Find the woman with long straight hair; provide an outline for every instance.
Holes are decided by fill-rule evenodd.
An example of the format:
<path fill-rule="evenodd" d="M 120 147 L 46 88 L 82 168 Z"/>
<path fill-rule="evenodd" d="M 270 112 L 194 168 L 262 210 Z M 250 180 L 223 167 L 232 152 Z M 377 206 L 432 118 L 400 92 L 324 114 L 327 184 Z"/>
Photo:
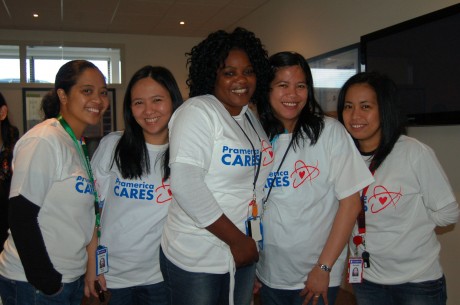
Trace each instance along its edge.
<path fill-rule="evenodd" d="M 149 65 L 138 70 L 132 77 L 127 87 L 123 105 L 123 113 L 125 130 L 111 133 L 102 139 L 92 159 L 92 166 L 96 180 L 96 184 L 102 209 L 100 244 L 108 249 L 108 257 L 101 256 L 105 266 L 110 266 L 107 273 L 101 273 L 97 279 L 102 289 L 111 291 L 110 304 L 128 304 L 135 305 L 152 304 L 159 305 L 166 304 L 167 296 L 159 264 L 159 256 L 160 238 L 171 198 L 169 186 L 169 150 L 168 123 L 173 113 L 182 103 L 182 97 L 175 79 L 169 70 L 163 67 Z M 87 277 L 87 295 L 91 292 L 95 297 L 94 284 L 96 273 L 95 263 L 100 261 L 93 250 L 88 266 Z"/>

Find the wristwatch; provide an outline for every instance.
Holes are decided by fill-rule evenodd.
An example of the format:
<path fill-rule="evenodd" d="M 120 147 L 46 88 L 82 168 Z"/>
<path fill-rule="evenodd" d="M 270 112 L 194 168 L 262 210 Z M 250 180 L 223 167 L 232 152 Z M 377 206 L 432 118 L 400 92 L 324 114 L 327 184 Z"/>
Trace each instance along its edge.
<path fill-rule="evenodd" d="M 317 263 L 317 266 L 321 269 L 327 272 L 331 272 L 332 268 L 324 264 Z"/>

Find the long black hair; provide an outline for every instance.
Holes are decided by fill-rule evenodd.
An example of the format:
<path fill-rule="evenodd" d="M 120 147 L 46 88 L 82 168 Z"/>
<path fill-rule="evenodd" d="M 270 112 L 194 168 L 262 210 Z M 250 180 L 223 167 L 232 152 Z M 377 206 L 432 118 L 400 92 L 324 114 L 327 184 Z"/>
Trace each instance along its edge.
<path fill-rule="evenodd" d="M 131 107 L 132 99 L 132 87 L 140 80 L 149 77 L 159 83 L 169 92 L 172 102 L 173 108 L 173 112 L 181 105 L 183 100 L 179 88 L 175 79 L 171 72 L 164 67 L 147 65 L 137 71 L 132 77 L 126 89 L 123 105 L 123 114 L 125 129 L 116 147 L 112 164 L 115 162 L 123 178 L 128 179 L 140 178 L 145 174 L 150 174 L 150 161 L 146 143 L 142 128 L 136 121 L 133 115 Z M 163 179 L 165 180 L 170 176 L 169 161 L 169 147 L 162 156 L 163 170 Z"/>
<path fill-rule="evenodd" d="M 397 87 L 393 81 L 385 75 L 374 71 L 372 72 L 362 72 L 355 75 L 345 82 L 339 93 L 337 107 L 338 119 L 343 125 L 343 112 L 345 104 L 345 97 L 348 90 L 352 85 L 359 84 L 367 84 L 372 87 L 376 94 L 378 106 L 381 132 L 381 139 L 379 145 L 374 153 L 371 161 L 370 170 L 375 171 L 383 162 L 392 150 L 395 144 L 401 135 L 406 133 L 405 121 L 401 113 L 397 91 Z M 356 146 L 359 150 L 359 142 L 354 138 Z"/>
<path fill-rule="evenodd" d="M 186 82 L 190 90 L 189 96 L 191 97 L 208 94 L 214 94 L 217 71 L 224 64 L 225 60 L 228 56 L 230 50 L 237 49 L 243 50 L 247 55 L 253 67 L 257 80 L 256 89 L 251 99 L 252 102 L 256 102 L 261 99 L 267 90 L 267 78 L 269 69 L 267 52 L 259 39 L 251 32 L 238 26 L 233 32 L 229 33 L 225 31 L 221 30 L 211 33 L 208 37 L 197 45 L 193 47 L 190 53 L 186 53 L 189 72 L 188 78 Z"/>
<path fill-rule="evenodd" d="M 273 55 L 269 58 L 270 67 L 269 84 L 274 80 L 276 73 L 280 68 L 294 66 L 299 66 L 305 74 L 308 94 L 307 103 L 300 113 L 293 132 L 294 147 L 304 143 L 304 133 L 310 141 L 310 145 L 314 145 L 317 141 L 324 127 L 324 113 L 314 95 L 314 88 L 312 74 L 309 65 L 303 56 L 294 52 L 280 52 Z M 257 107 L 261 122 L 264 129 L 271 140 L 277 135 L 283 133 L 285 129 L 281 121 L 276 118 L 269 101 L 269 92 L 261 102 L 257 104 Z"/>

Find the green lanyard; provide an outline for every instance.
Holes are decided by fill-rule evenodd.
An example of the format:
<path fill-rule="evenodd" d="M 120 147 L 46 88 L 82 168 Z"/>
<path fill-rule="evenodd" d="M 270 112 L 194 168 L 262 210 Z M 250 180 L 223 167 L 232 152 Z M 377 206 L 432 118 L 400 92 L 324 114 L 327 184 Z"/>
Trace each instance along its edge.
<path fill-rule="evenodd" d="M 58 120 L 74 142 L 76 148 L 79 153 L 80 157 L 83 161 L 91 184 L 93 188 L 94 202 L 95 211 L 96 219 L 95 225 L 97 232 L 98 243 L 99 245 L 100 234 L 101 236 L 100 229 L 100 217 L 98 196 L 94 181 L 88 150 L 83 136 L 81 139 L 81 145 L 79 145 L 79 141 L 76 138 L 75 134 L 71 128 L 61 115 L 58 115 Z"/>

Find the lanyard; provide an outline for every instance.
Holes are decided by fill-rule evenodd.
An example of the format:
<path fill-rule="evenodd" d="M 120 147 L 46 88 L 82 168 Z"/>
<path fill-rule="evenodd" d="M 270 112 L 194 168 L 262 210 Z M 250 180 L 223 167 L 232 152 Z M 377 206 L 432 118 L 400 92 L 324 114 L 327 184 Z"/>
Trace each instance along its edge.
<path fill-rule="evenodd" d="M 288 146 L 276 171 L 275 174 L 279 172 L 283 163 L 284 163 L 286 157 L 289 150 L 293 143 L 294 139 L 294 134 L 293 134 Z M 265 210 L 265 204 L 267 203 L 268 199 L 273 187 L 274 183 L 276 179 L 273 179 L 269 188 L 269 190 L 263 202 L 263 206 Z M 278 135 L 273 138 L 273 141 L 272 148 L 274 143 L 278 137 Z M 275 176 L 274 178 L 276 178 Z"/>
<path fill-rule="evenodd" d="M 354 243 L 356 247 L 356 251 L 357 251 L 357 247 L 362 244 L 365 250 L 366 249 L 365 244 L 365 239 L 364 237 L 366 232 L 365 211 L 365 205 L 367 200 L 366 197 L 367 192 L 369 188 L 368 184 L 363 190 L 361 196 L 361 210 L 357 218 L 358 230 L 358 235 L 353 236 L 353 243 Z M 374 176 L 376 169 L 371 170 L 371 171 L 372 176 Z M 372 166 L 372 162 L 369 168 L 369 170 Z M 365 251 L 367 254 L 366 250 Z"/>
<path fill-rule="evenodd" d="M 94 181 L 93 173 L 92 172 L 88 150 L 85 142 L 83 137 L 81 138 L 80 145 L 72 129 L 61 115 L 58 115 L 58 120 L 74 142 L 75 147 L 84 163 L 88 176 L 93 188 L 94 202 L 95 211 L 96 219 L 95 225 L 97 230 L 97 236 L 99 241 L 100 235 L 100 214 L 99 209 L 98 196 Z"/>
<path fill-rule="evenodd" d="M 254 170 L 253 193 L 253 199 L 250 204 L 251 207 L 252 205 L 252 214 L 253 218 L 258 216 L 258 211 L 256 201 L 256 195 L 255 193 L 256 185 L 258 178 L 260 170 L 261 164 L 262 149 L 260 149 L 259 159 L 257 163 L 256 155 L 256 151 L 254 145 L 244 130 L 232 116 L 233 119 L 241 130 L 249 142 L 251 146 L 253 151 L 254 163 Z M 261 144 L 261 140 L 254 126 L 247 113 L 245 113 L 245 116 L 249 122 L 251 126 L 255 132 Z"/>
<path fill-rule="evenodd" d="M 361 197 L 361 210 L 357 218 L 358 228 L 359 235 L 360 234 L 365 234 L 366 232 L 365 213 L 365 211 L 366 195 L 369 188 L 369 185 L 368 185 L 363 189 Z M 375 169 L 371 171 L 372 176 L 374 176 L 375 172 Z"/>

